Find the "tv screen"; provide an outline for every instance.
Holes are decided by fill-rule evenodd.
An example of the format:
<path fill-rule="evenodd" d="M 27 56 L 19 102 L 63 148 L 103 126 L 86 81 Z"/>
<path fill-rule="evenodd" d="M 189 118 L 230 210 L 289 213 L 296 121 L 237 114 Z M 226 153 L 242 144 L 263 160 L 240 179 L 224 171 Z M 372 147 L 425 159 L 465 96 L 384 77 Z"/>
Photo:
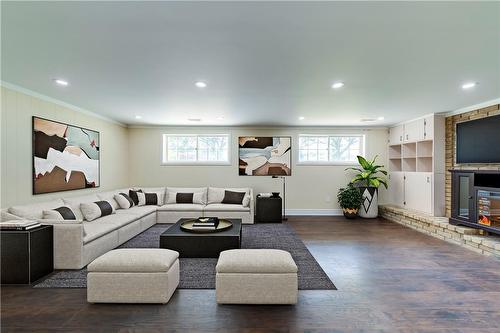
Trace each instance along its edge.
<path fill-rule="evenodd" d="M 260 137 L 246 136 L 244 137 L 239 137 L 239 175 L 244 176 L 291 176 L 291 137 L 286 136 Z"/>
<path fill-rule="evenodd" d="M 456 124 L 456 162 L 460 164 L 485 163 L 500 163 L 500 115 L 475 120 Z"/>

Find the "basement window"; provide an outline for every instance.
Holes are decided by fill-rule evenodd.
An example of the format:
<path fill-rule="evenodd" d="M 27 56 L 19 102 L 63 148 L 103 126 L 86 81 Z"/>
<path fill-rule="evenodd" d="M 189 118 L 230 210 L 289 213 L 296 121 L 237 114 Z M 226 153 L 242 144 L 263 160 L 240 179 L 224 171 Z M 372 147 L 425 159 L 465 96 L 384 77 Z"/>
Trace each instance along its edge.
<path fill-rule="evenodd" d="M 218 134 L 200 135 L 196 134 L 188 135 L 183 134 L 179 135 L 163 134 L 162 157 L 162 164 L 169 165 L 230 165 L 229 156 L 229 134 Z"/>
<path fill-rule="evenodd" d="M 323 165 L 335 164 L 346 165 L 357 164 L 357 156 L 359 155 L 363 156 L 365 148 L 365 135 L 305 135 L 299 135 L 298 164 Z"/>

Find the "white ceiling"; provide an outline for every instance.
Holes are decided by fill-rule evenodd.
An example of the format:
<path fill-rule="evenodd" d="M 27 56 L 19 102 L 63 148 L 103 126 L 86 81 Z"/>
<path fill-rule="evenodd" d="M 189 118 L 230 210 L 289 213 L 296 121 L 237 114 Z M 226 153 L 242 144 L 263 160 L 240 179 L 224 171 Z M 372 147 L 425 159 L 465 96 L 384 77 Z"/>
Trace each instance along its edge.
<path fill-rule="evenodd" d="M 449 111 L 500 97 L 500 3 L 352 2 L 323 2 L 311 3 L 289 2 L 184 2 L 180 3 L 154 2 L 4 2 L 2 6 L 2 80 L 129 124 L 189 125 L 188 118 L 202 118 L 200 125 L 360 125 L 360 118 L 386 117 L 372 125 L 387 125 L 429 113 Z M 477 81 L 480 85 L 469 91 L 463 91 L 460 86 L 467 81 Z M 55 86 L 52 78 L 62 78 L 71 82 L 68 87 Z M 344 89 L 332 90 L 329 85 L 338 80 L 346 82 Z M 194 86 L 196 80 L 208 82 L 208 88 L 201 89 Z M 142 115 L 142 120 L 136 120 L 134 115 Z"/>

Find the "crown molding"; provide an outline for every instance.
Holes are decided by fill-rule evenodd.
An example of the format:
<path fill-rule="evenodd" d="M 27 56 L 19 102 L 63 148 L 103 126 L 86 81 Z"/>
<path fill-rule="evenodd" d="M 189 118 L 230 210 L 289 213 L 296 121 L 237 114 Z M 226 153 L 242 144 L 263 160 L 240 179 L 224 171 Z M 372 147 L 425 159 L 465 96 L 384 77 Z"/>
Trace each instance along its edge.
<path fill-rule="evenodd" d="M 477 104 L 451 111 L 445 114 L 446 117 L 455 115 L 472 111 L 487 107 L 498 104 L 500 104 L 500 98 L 496 98 L 496 99 L 491 100 Z"/>
<path fill-rule="evenodd" d="M 1 86 L 11 90 L 31 96 L 48 102 L 62 106 L 77 112 L 81 113 L 110 122 L 117 125 L 124 127 L 129 127 L 125 124 L 117 121 L 113 119 L 79 107 L 48 96 L 28 89 L 5 81 L 0 81 Z"/>

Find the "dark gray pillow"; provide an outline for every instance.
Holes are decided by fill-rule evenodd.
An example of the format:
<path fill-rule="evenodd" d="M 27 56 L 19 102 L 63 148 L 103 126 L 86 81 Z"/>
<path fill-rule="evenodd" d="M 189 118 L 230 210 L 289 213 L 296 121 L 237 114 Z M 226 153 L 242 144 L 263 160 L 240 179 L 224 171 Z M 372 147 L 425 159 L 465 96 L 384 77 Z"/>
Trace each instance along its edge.
<path fill-rule="evenodd" d="M 176 193 L 176 203 L 181 203 L 185 204 L 187 203 L 192 204 L 193 202 L 193 197 L 194 193 Z"/>
<path fill-rule="evenodd" d="M 129 196 L 132 200 L 134 204 L 134 205 L 138 205 L 139 201 L 137 194 L 137 192 L 141 192 L 142 194 L 142 190 L 138 189 L 140 190 L 129 190 Z"/>
<path fill-rule="evenodd" d="M 221 203 L 224 204 L 237 204 L 241 205 L 243 201 L 244 195 L 245 197 L 246 192 L 236 192 L 225 190 L 225 194 L 223 199 Z"/>

